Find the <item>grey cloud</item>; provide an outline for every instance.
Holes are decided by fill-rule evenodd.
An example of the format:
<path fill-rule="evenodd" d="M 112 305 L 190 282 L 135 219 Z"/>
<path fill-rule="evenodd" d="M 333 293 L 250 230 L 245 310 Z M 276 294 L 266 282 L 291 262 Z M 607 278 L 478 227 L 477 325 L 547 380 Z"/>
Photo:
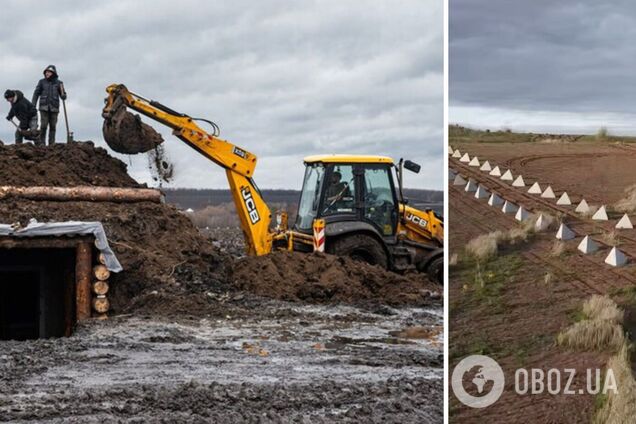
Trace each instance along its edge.
<path fill-rule="evenodd" d="M 633 82 L 636 63 L 636 3 L 625 1 L 602 2 L 590 1 L 523 1 L 493 0 L 486 1 L 450 0 L 449 47 L 450 106 L 477 106 L 534 111 L 601 112 L 620 113 L 631 112 L 636 94 L 636 86 Z"/>

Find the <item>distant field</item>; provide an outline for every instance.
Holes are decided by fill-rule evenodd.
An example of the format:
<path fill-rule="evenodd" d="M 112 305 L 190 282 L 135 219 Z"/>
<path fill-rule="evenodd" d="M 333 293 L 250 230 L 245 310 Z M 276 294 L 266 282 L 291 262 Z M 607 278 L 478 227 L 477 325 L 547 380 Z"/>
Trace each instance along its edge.
<path fill-rule="evenodd" d="M 197 226 L 202 228 L 209 227 L 230 227 L 238 225 L 238 218 L 236 214 L 230 190 L 214 189 L 178 189 L 163 189 L 166 195 L 166 201 L 183 210 L 190 209 L 194 210 L 191 217 Z M 293 190 L 262 190 L 263 196 L 269 207 L 274 211 L 283 209 L 289 211 L 291 223 L 295 218 L 294 213 L 297 207 L 301 191 Z M 404 189 L 404 196 L 409 200 L 409 204 L 420 209 L 431 209 L 443 216 L 443 191 L 411 189 Z"/>
<path fill-rule="evenodd" d="M 217 206 L 233 202 L 231 194 L 229 190 L 221 189 L 162 189 L 166 194 L 167 201 L 182 209 L 186 209 L 191 208 L 195 210 L 204 208 L 210 206 Z M 443 203 L 443 192 L 434 190 L 404 189 L 404 196 L 410 200 L 411 204 L 416 205 L 428 205 L 437 206 Z M 270 190 L 266 189 L 261 191 L 265 200 L 270 205 L 283 204 L 292 205 L 297 204 L 300 196 L 300 191 L 296 190 Z"/>
<path fill-rule="evenodd" d="M 636 143 L 636 137 L 626 136 L 619 136 L 613 135 L 604 128 L 600 128 L 596 134 L 565 134 L 531 133 L 515 132 L 508 129 L 498 130 L 492 131 L 487 129 L 483 130 L 479 130 L 459 125 L 453 124 L 449 126 L 449 144 L 461 142 L 484 143 L 518 143 L 525 142 L 548 143 L 556 143 L 560 142 L 567 143 L 589 143 L 594 142 L 617 143 Z"/>

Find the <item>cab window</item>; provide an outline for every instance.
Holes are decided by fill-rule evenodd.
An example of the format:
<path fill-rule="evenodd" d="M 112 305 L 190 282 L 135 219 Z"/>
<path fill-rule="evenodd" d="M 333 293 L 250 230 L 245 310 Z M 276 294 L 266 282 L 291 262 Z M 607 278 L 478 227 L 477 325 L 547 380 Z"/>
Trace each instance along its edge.
<path fill-rule="evenodd" d="M 393 235 L 394 233 L 397 221 L 397 213 L 390 170 L 387 166 L 370 166 L 365 168 L 364 175 L 365 186 L 364 197 L 364 217 L 377 225 L 383 235 Z"/>
<path fill-rule="evenodd" d="M 313 221 L 317 214 L 319 204 L 321 188 L 323 183 L 324 171 L 324 167 L 319 164 L 308 164 L 306 169 L 296 222 L 296 226 L 300 229 L 308 230 L 312 228 Z"/>
<path fill-rule="evenodd" d="M 352 165 L 333 165 L 326 185 L 323 203 L 322 215 L 330 215 L 346 213 L 354 213 L 356 188 L 355 179 Z"/>

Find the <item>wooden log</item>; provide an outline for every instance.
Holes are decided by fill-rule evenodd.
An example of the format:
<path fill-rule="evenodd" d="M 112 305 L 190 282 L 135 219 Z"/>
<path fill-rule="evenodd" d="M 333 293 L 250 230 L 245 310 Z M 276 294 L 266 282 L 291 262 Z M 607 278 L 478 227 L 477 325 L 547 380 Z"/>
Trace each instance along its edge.
<path fill-rule="evenodd" d="M 160 190 L 141 188 L 105 187 L 86 186 L 68 187 L 57 187 L 35 186 L 30 187 L 0 186 L 0 199 L 11 197 L 16 197 L 33 200 L 54 201 L 80 201 L 103 202 L 119 202 L 123 203 L 146 202 L 163 203 L 163 195 Z"/>
<path fill-rule="evenodd" d="M 93 293 L 97 295 L 106 295 L 109 289 L 109 285 L 108 281 L 103 281 L 99 280 L 94 282 L 93 281 L 92 290 L 93 288 Z"/>
<path fill-rule="evenodd" d="M 102 314 L 106 313 L 109 309 L 110 304 L 109 303 L 108 299 L 104 296 L 98 296 L 93 299 L 92 304 L 93 308 L 97 313 Z"/>
<path fill-rule="evenodd" d="M 105 265 L 96 265 L 93 269 L 93 273 L 95 277 L 96 278 L 101 281 L 107 281 L 110 276 L 110 272 L 106 267 Z"/>
<path fill-rule="evenodd" d="M 63 249 L 76 248 L 80 242 L 87 242 L 92 245 L 94 240 L 93 236 L 56 237 L 28 237 L 6 236 L 0 236 L 0 249 Z"/>
<path fill-rule="evenodd" d="M 75 286 L 76 312 L 77 322 L 91 317 L 91 291 L 92 269 L 92 243 L 82 242 L 77 245 L 76 254 L 75 275 L 76 281 Z"/>
<path fill-rule="evenodd" d="M 106 260 L 104 255 L 103 253 L 99 253 L 98 258 L 98 262 L 103 265 L 107 264 L 106 263 Z"/>

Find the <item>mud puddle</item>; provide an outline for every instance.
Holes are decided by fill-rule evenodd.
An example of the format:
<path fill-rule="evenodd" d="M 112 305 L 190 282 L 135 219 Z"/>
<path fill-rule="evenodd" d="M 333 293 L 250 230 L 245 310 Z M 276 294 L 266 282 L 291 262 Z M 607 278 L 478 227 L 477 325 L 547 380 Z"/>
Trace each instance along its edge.
<path fill-rule="evenodd" d="M 443 334 L 433 331 L 428 338 L 404 338 L 396 336 L 415 326 L 433 329 L 442 325 L 442 307 L 394 309 L 380 314 L 345 306 L 303 306 L 271 301 L 248 317 L 175 322 L 137 317 L 124 317 L 92 322 L 67 339 L 0 343 L 0 419 L 13 422 L 100 422 L 118 420 L 125 422 L 194 422 L 291 421 L 326 422 L 335 420 L 376 422 L 437 421 L 442 420 Z"/>

